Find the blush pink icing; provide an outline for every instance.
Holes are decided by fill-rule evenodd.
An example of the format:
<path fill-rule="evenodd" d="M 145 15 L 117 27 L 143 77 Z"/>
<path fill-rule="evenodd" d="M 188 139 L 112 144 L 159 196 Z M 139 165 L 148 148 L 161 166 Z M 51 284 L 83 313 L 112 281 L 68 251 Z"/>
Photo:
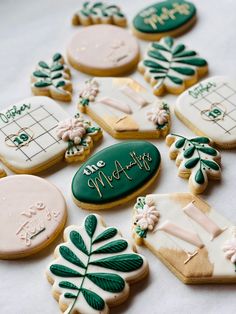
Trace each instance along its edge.
<path fill-rule="evenodd" d="M 128 31 L 116 26 L 110 25 L 104 25 L 100 24 L 82 28 L 74 35 L 69 43 L 67 50 L 68 59 L 71 61 L 72 65 L 76 64 L 81 67 L 89 69 L 95 69 L 100 71 L 114 69 L 128 67 L 127 71 L 129 71 L 129 66 L 136 58 L 138 63 L 139 49 L 137 41 Z"/>
<path fill-rule="evenodd" d="M 86 127 L 85 125 L 80 118 L 69 118 L 67 119 L 59 122 L 56 131 L 57 137 L 63 140 L 63 141 L 67 141 L 71 140 L 72 141 L 76 144 L 78 144 L 80 143 L 83 136 L 85 135 L 86 131 Z"/>
<path fill-rule="evenodd" d="M 159 220 L 160 214 L 157 209 L 155 205 L 151 202 L 150 201 L 146 203 L 142 209 L 138 208 L 137 208 L 135 217 L 134 217 L 136 225 L 137 225 L 143 230 L 147 230 L 152 231 Z"/>
<path fill-rule="evenodd" d="M 0 180 L 0 198 L 1 202 L 0 213 L 0 258 L 20 258 L 34 253 L 51 243 L 64 226 L 66 218 L 66 204 L 63 196 L 57 188 L 46 180 L 36 176 L 28 175 L 12 175 Z"/>
<path fill-rule="evenodd" d="M 153 122 L 153 123 L 158 125 L 162 125 L 167 122 L 168 122 L 168 118 L 169 114 L 163 109 L 158 105 L 156 105 L 152 110 L 147 112 L 147 117 L 149 121 Z"/>

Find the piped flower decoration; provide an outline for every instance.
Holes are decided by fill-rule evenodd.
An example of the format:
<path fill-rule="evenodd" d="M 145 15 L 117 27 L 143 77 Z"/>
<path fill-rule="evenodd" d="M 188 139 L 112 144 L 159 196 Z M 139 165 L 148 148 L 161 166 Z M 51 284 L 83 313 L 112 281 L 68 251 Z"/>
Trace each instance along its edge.
<path fill-rule="evenodd" d="M 134 216 L 134 225 L 136 226 L 135 230 L 137 234 L 141 237 L 146 237 L 147 232 L 149 231 L 153 231 L 160 218 L 160 214 L 157 209 L 152 199 L 139 198 L 137 203 L 136 206 L 136 212 Z"/>
<path fill-rule="evenodd" d="M 86 133 L 86 130 L 87 126 L 82 119 L 78 118 L 70 118 L 59 122 L 58 125 L 56 132 L 58 138 L 63 140 L 64 141 L 69 142 L 67 141 L 72 141 L 76 144 L 79 144 Z"/>
<path fill-rule="evenodd" d="M 99 91 L 99 85 L 97 81 L 95 80 L 89 80 L 85 83 L 85 87 L 81 91 L 79 94 L 80 102 L 80 104 L 85 105 L 89 105 L 87 104 L 91 101 L 94 101 Z"/>
<path fill-rule="evenodd" d="M 229 259 L 234 265 L 236 262 L 236 228 L 234 228 L 233 233 L 233 234 L 232 238 L 226 241 L 222 249 L 225 254 L 225 258 Z"/>
<path fill-rule="evenodd" d="M 151 110 L 146 113 L 147 119 L 153 123 L 158 127 L 156 128 L 162 128 L 168 124 L 170 114 L 169 113 L 169 109 L 167 105 L 168 104 L 160 104 L 158 103 L 154 105 L 154 106 Z"/>

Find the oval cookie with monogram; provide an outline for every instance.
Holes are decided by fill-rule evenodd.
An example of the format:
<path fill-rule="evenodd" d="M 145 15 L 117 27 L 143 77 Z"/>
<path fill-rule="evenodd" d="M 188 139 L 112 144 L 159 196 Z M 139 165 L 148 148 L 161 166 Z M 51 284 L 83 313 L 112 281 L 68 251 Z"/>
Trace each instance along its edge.
<path fill-rule="evenodd" d="M 20 173 L 36 173 L 50 167 L 60 161 L 64 159 L 69 162 L 76 161 L 83 161 L 90 152 L 94 141 L 97 141 L 102 135 L 101 129 L 93 126 L 87 121 L 78 115 L 72 118 L 54 101 L 48 97 L 40 96 L 25 99 L 5 109 L 0 112 L 0 158 L 4 164 L 15 172 Z"/>
<path fill-rule="evenodd" d="M 126 30 L 113 25 L 101 25 L 93 25 L 80 29 L 71 39 L 67 48 L 67 55 L 69 63 L 76 69 L 90 75 L 101 76 L 116 76 L 133 70 L 136 66 L 139 60 L 139 47 L 136 39 Z"/>
<path fill-rule="evenodd" d="M 143 141 L 126 141 L 126 142 L 116 144 L 104 149 L 93 156 L 78 170 L 73 179 L 72 184 L 72 192 L 75 203 L 80 207 L 93 210 L 110 208 L 126 202 L 130 200 L 149 187 L 156 179 L 159 173 L 161 158 L 159 151 L 153 144 Z"/>
<path fill-rule="evenodd" d="M 236 229 L 234 225 L 203 200 L 189 193 L 175 193 L 173 194 L 155 194 L 144 197 L 139 197 L 133 211 L 133 235 L 137 244 L 144 245 L 156 255 L 174 275 L 186 284 L 215 283 L 236 283 L 235 269 L 236 267 Z"/>
<path fill-rule="evenodd" d="M 0 218 L 0 259 L 10 259 L 21 258 L 35 253 L 46 247 L 59 235 L 65 224 L 67 215 L 66 208 L 66 204 L 63 196 L 59 190 L 52 184 L 45 180 L 39 177 L 30 175 L 13 175 L 0 180 L 0 197 L 1 201 Z"/>
<path fill-rule="evenodd" d="M 153 138 L 164 137 L 168 134 L 170 127 L 170 111 L 167 103 L 156 98 L 152 93 L 148 93 L 144 87 L 134 80 L 130 78 L 102 78 L 96 77 L 86 82 L 79 94 L 79 110 L 86 113 L 94 120 L 106 130 L 110 134 L 114 137 L 123 139 L 128 138 Z"/>
<path fill-rule="evenodd" d="M 124 239 L 116 227 L 106 227 L 100 215 L 91 214 L 86 217 L 81 225 L 78 226 L 74 225 L 67 227 L 64 232 L 64 243 L 57 246 L 54 253 L 55 257 L 54 261 L 50 264 L 46 272 L 49 282 L 53 285 L 52 290 L 53 295 L 59 303 L 60 308 L 63 313 L 78 314 L 107 314 L 111 311 L 109 308 L 123 303 L 129 296 L 130 285 L 143 279 L 148 274 L 148 264 L 145 258 L 141 255 L 134 252 L 135 248 L 125 239 Z"/>
<path fill-rule="evenodd" d="M 181 121 L 197 134 L 209 137 L 220 147 L 227 149 L 236 147 L 236 80 L 221 76 L 214 77 L 211 77 L 192 87 L 179 96 L 175 105 L 175 112 Z"/>
<path fill-rule="evenodd" d="M 195 6 L 191 3 L 186 1 L 180 0 L 167 0 L 149 6 L 138 13 L 135 17 L 133 21 L 133 33 L 141 39 L 153 41 L 158 40 L 162 37 L 170 35 L 174 37 L 180 35 L 186 31 L 195 23 L 196 19 L 196 10 Z"/>

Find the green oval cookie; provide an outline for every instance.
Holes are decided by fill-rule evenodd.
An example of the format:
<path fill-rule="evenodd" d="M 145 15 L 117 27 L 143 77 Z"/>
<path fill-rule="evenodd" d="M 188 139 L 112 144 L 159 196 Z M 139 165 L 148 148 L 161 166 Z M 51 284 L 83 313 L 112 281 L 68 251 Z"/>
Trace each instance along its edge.
<path fill-rule="evenodd" d="M 93 204 L 97 204 L 101 205 L 114 202 L 127 196 L 131 195 L 148 183 L 157 173 L 160 167 L 161 157 L 157 148 L 151 143 L 143 141 L 126 141 L 126 142 L 113 145 L 99 152 L 85 162 L 77 172 L 74 177 L 72 183 L 72 192 L 75 199 L 83 207 L 80 203 Z"/>
<path fill-rule="evenodd" d="M 133 25 L 136 30 L 143 33 L 152 34 L 163 33 L 172 31 L 177 29 L 181 27 L 190 21 L 196 14 L 196 7 L 192 3 L 181 0 L 170 0 L 157 3 L 147 7 L 138 13 L 135 17 L 133 21 Z"/>

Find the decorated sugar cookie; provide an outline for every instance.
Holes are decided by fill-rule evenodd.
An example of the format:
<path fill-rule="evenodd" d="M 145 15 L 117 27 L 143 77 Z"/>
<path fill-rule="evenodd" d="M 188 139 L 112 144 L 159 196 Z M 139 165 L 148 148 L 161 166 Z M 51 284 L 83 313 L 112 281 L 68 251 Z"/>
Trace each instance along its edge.
<path fill-rule="evenodd" d="M 46 96 L 62 101 L 71 101 L 72 97 L 72 84 L 70 78 L 71 77 L 69 68 L 67 66 L 64 61 L 64 59 L 60 53 L 54 54 L 50 63 L 46 63 L 45 61 L 40 61 L 37 66 L 36 70 L 32 73 L 31 80 L 31 88 L 34 95 L 41 96 Z"/>
<path fill-rule="evenodd" d="M 93 24 L 114 24 L 118 26 L 125 27 L 126 25 L 126 17 L 118 6 L 112 4 L 110 5 L 103 2 L 89 2 L 87 1 L 83 3 L 82 8 L 75 13 L 72 19 L 72 24 L 75 25 L 82 25 L 87 26 Z"/>
<path fill-rule="evenodd" d="M 179 43 L 175 43 L 173 37 L 164 37 L 158 42 L 150 43 L 144 56 L 143 59 L 138 66 L 139 71 L 143 74 L 145 79 L 150 83 L 153 89 L 153 93 L 156 95 L 161 95 L 166 92 L 174 94 L 180 94 L 188 87 L 197 82 L 199 78 L 206 74 L 208 70 L 208 66 L 206 60 L 202 58 L 200 58 L 196 52 L 187 48 L 184 44 Z"/>
<path fill-rule="evenodd" d="M 216 76 L 207 79 L 185 91 L 177 100 L 175 107 L 175 113 L 185 124 L 197 134 L 209 137 L 219 146 L 228 149 L 236 147 L 236 81 L 226 77 Z"/>
<path fill-rule="evenodd" d="M 138 13 L 135 17 L 133 21 L 133 31 L 136 36 L 142 39 L 151 41 L 158 40 L 163 37 L 168 35 L 174 37 L 180 35 L 186 31 L 195 23 L 196 19 L 196 10 L 195 6 L 191 3 L 186 1 L 180 0 L 168 0 L 153 4 L 144 9 Z"/>
<path fill-rule="evenodd" d="M 100 78 L 96 77 L 87 81 L 81 90 L 79 96 L 79 109 L 88 114 L 109 133 L 116 138 L 157 138 L 161 136 L 165 137 L 168 133 L 170 128 L 170 113 L 168 105 L 163 101 L 159 100 L 153 95 L 149 93 L 137 82 L 130 78 Z"/>
<path fill-rule="evenodd" d="M 199 137 L 188 139 L 183 136 L 175 134 L 171 134 L 166 137 L 166 142 L 168 146 L 170 146 L 169 153 L 170 159 L 176 159 L 176 164 L 179 169 L 177 174 L 181 177 L 185 178 L 189 178 L 189 184 L 190 190 L 194 193 L 202 193 L 206 188 L 208 184 L 208 179 L 217 180 L 221 179 L 221 169 L 220 164 L 221 156 L 219 152 L 212 147 L 213 143 L 209 138 L 203 137 Z"/>
<path fill-rule="evenodd" d="M 133 234 L 135 239 L 138 244 L 143 244 L 148 248 L 182 281 L 187 284 L 212 283 L 236 283 L 235 267 L 236 261 L 236 240 L 235 227 L 224 217 L 218 213 L 209 205 L 199 198 L 189 193 L 175 193 L 173 194 L 155 194 L 144 197 L 139 197 L 133 211 Z"/>
<path fill-rule="evenodd" d="M 135 68 L 139 60 L 139 47 L 137 41 L 128 31 L 113 25 L 103 25 L 93 25 L 79 30 L 71 39 L 67 48 L 67 54 L 68 60 L 73 67 L 78 70 L 94 76 L 117 76 L 129 72 Z"/>
<path fill-rule="evenodd" d="M 58 300 L 60 308 L 63 313 L 69 313 L 73 314 L 77 313 L 86 314 L 88 313 L 101 314 L 109 313 L 109 307 L 117 305 L 124 302 L 128 298 L 129 292 L 129 285 L 141 280 L 148 272 L 148 264 L 144 257 L 134 252 L 132 246 L 123 238 L 118 230 L 114 227 L 106 227 L 100 215 L 91 214 L 86 217 L 82 225 L 78 226 L 70 226 L 65 229 L 64 234 L 64 243 L 57 246 L 55 253 L 56 259 L 48 266 L 47 275 L 49 281 L 53 286 L 52 290 L 54 297 Z"/>
<path fill-rule="evenodd" d="M 126 202 L 133 198 L 146 189 L 155 181 L 159 173 L 161 158 L 159 151 L 153 144 L 143 141 L 127 141 L 113 145 L 102 150 L 89 159 L 80 168 L 75 175 L 72 182 L 72 192 L 75 203 L 80 207 L 91 210 L 104 209 L 110 208 Z"/>
<path fill-rule="evenodd" d="M 93 126 L 90 123 L 79 116 L 72 118 L 54 101 L 48 97 L 40 96 L 25 99 L 8 107 L 0 112 L 0 158 L 4 164 L 15 172 L 20 173 L 36 173 L 50 167 L 65 158 L 68 162 L 75 161 L 81 161 L 85 159 L 89 153 L 94 141 L 97 141 L 102 135 L 101 129 Z"/>
<path fill-rule="evenodd" d="M 5 170 L 1 167 L 0 168 L 0 178 L 2 178 L 6 176 L 7 175 Z"/>
<path fill-rule="evenodd" d="M 212 283 L 236 283 L 235 269 L 236 259 L 236 248 L 235 243 L 236 237 L 235 228 L 231 222 L 217 212 L 209 205 L 201 199 L 189 193 L 176 193 L 172 194 L 151 194 L 144 197 L 139 197 L 133 211 L 133 234 L 137 244 L 144 245 L 148 248 L 181 280 L 187 284 Z"/>
<path fill-rule="evenodd" d="M 10 259 L 21 258 L 35 253 L 46 247 L 56 238 L 63 228 L 66 221 L 66 204 L 63 196 L 59 190 L 53 185 L 42 178 L 30 175 L 12 175 L 0 180 L 0 197 L 1 201 L 0 216 L 0 259 Z"/>

